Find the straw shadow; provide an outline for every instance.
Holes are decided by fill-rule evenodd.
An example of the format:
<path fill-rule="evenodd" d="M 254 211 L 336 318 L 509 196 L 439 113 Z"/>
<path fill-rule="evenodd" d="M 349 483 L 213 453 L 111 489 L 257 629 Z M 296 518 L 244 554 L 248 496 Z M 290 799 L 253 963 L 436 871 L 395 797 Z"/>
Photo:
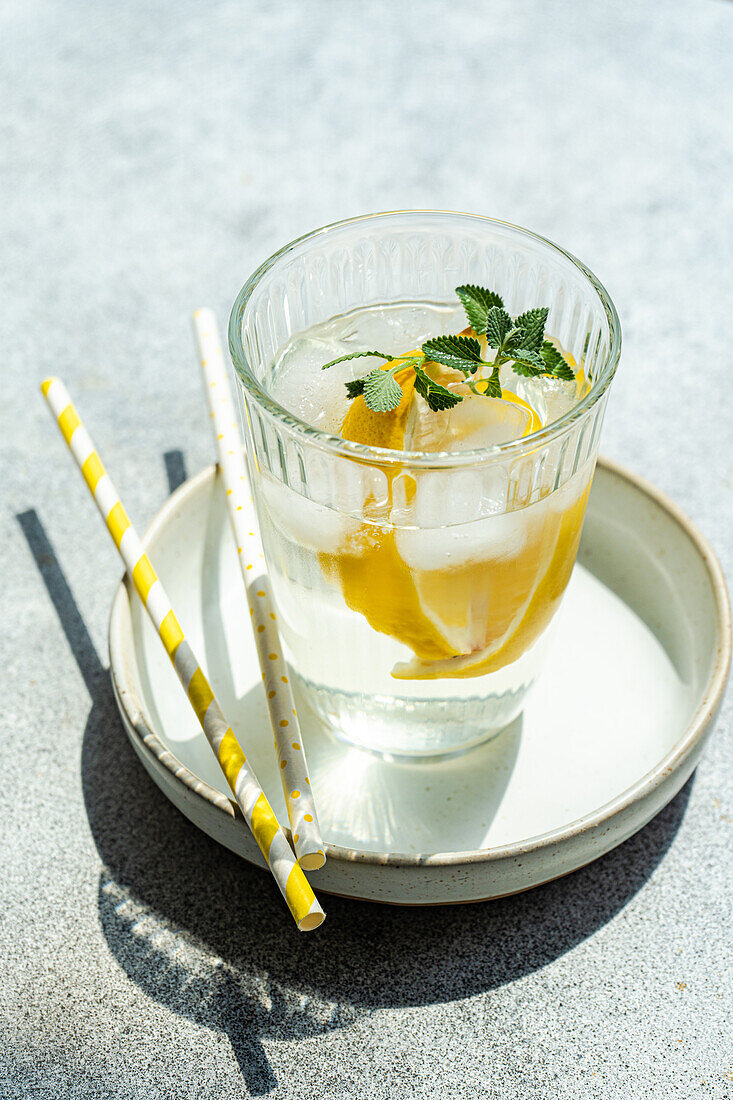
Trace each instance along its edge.
<path fill-rule="evenodd" d="M 40 574 L 89 693 L 94 698 L 103 674 L 106 674 L 62 569 L 36 511 L 32 509 L 16 515 L 16 519 L 22 531 Z"/>
<path fill-rule="evenodd" d="M 185 460 L 182 450 L 175 449 L 164 453 L 163 457 L 165 466 L 169 489 L 171 494 L 181 485 L 187 480 L 187 474 Z"/>
<path fill-rule="evenodd" d="M 93 701 L 83 735 L 81 762 L 83 795 L 90 827 L 103 865 L 98 896 L 100 924 L 110 950 L 131 980 L 170 1010 L 201 1025 L 227 1034 L 250 1095 L 265 1095 L 277 1085 L 261 1041 L 269 1037 L 295 1041 L 346 1026 L 378 1008 L 425 1005 L 460 999 L 510 983 L 558 958 L 599 929 L 634 897 L 664 856 L 682 821 L 694 779 L 648 826 L 615 851 L 566 878 L 516 897 L 472 905 L 409 911 L 327 897 L 328 922 L 315 934 L 304 936 L 296 932 L 272 880 L 205 836 L 173 808 L 144 772 L 123 732 L 109 681 L 48 538 L 35 511 L 17 517 Z"/>

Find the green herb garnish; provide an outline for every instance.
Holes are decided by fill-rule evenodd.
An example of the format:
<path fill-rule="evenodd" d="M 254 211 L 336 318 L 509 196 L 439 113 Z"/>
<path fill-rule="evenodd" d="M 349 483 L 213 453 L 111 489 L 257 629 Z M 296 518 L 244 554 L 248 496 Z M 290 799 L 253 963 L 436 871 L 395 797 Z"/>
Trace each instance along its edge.
<path fill-rule="evenodd" d="M 388 361 L 392 361 L 395 357 L 389 354 L 383 353 L 374 350 L 356 352 L 339 357 L 324 364 L 321 369 L 324 370 L 332 366 L 342 362 L 362 357 L 377 357 L 382 358 Z"/>
<path fill-rule="evenodd" d="M 395 365 L 386 369 L 378 367 L 365 376 L 345 383 L 349 399 L 362 395 L 369 409 L 384 413 L 397 408 L 402 398 L 402 390 L 394 375 L 409 365 L 415 369 L 415 390 L 434 412 L 448 409 L 463 401 L 463 396 L 454 393 L 432 379 L 423 367 L 429 360 L 463 373 L 472 393 L 501 399 L 500 367 L 510 362 L 515 374 L 526 377 L 546 376 L 573 382 L 576 375 L 557 347 L 543 336 L 549 310 L 545 307 L 529 310 L 513 319 L 505 309 L 503 299 L 497 293 L 474 285 L 463 285 L 455 290 L 464 307 L 469 323 L 476 335 L 449 335 L 432 338 L 423 343 L 420 354 L 403 358 L 375 350 L 351 353 L 324 364 L 323 369 L 345 361 L 361 357 L 377 357 Z M 497 351 L 493 361 L 482 360 L 480 341 L 475 337 L 485 335 L 488 345 Z M 481 380 L 486 385 L 479 391 L 473 378 L 483 364 L 492 368 L 491 375 Z"/>
<path fill-rule="evenodd" d="M 451 368 L 474 374 L 482 362 L 481 351 L 479 342 L 476 338 L 462 335 L 448 335 L 430 339 L 422 345 L 422 350 L 429 359 Z"/>
<path fill-rule="evenodd" d="M 463 400 L 462 396 L 454 393 L 436 382 L 426 373 L 420 364 L 415 362 L 415 390 L 426 402 L 432 411 L 438 411 L 452 408 Z"/>
<path fill-rule="evenodd" d="M 498 294 L 473 285 L 465 285 L 455 289 L 463 306 L 471 326 L 478 334 L 486 331 L 486 322 L 488 310 L 494 307 L 503 307 L 503 300 Z"/>
<path fill-rule="evenodd" d="M 568 381 L 575 381 L 575 373 L 555 345 L 548 341 L 544 341 L 540 351 L 541 356 L 546 366 L 547 371 L 554 377 Z"/>

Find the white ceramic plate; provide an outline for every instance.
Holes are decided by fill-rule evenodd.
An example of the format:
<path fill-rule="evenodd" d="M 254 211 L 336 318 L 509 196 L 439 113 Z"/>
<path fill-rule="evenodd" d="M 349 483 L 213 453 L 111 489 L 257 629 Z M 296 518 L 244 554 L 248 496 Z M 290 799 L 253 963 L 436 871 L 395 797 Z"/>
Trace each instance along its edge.
<path fill-rule="evenodd" d="M 333 740 L 301 706 L 299 710 L 327 853 L 326 867 L 310 876 L 315 889 L 376 901 L 417 905 L 474 901 L 518 892 L 567 873 L 600 856 L 638 830 L 678 792 L 697 763 L 721 699 L 730 660 L 730 612 L 721 569 L 707 543 L 684 515 L 655 489 L 621 469 L 601 461 L 595 479 L 577 565 L 558 617 L 553 653 L 520 719 L 493 741 L 456 759 L 428 764 L 389 763 Z M 182 485 L 163 506 L 143 540 L 187 633 L 282 822 L 286 817 L 242 584 L 219 479 L 213 466 Z M 264 865 L 157 637 L 127 580 L 116 593 L 110 625 L 112 679 L 125 727 L 144 766 L 169 799 L 202 830 L 253 863 Z"/>

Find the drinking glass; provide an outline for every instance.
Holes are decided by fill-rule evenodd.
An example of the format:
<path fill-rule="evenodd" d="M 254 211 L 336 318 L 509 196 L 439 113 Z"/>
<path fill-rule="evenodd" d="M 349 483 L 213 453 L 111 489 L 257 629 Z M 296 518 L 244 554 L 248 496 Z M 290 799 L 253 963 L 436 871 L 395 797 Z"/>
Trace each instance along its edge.
<path fill-rule="evenodd" d="M 395 756 L 438 757 L 468 749 L 500 731 L 518 715 L 543 660 L 552 621 L 575 563 L 608 392 L 620 355 L 620 329 L 616 311 L 605 289 L 584 265 L 558 246 L 527 230 L 483 217 L 450 212 L 406 211 L 360 217 L 319 229 L 283 247 L 252 274 L 238 295 L 230 318 L 229 342 L 249 445 L 251 479 L 286 657 L 308 703 L 337 736 L 372 751 Z M 548 330 L 584 371 L 588 390 L 571 409 L 529 436 L 477 450 L 448 453 L 395 451 L 348 441 L 307 423 L 273 397 L 274 364 L 284 344 L 310 327 L 371 305 L 376 311 L 419 303 L 428 308 L 458 305 L 454 288 L 471 283 L 500 292 L 512 316 L 537 306 L 549 306 Z"/>

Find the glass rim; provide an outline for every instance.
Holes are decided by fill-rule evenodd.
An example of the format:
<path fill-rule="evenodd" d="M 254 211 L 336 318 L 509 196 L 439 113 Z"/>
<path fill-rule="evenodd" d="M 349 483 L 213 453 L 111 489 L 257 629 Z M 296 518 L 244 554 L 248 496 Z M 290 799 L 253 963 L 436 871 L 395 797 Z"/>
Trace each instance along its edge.
<path fill-rule="evenodd" d="M 235 300 L 229 319 L 228 340 L 231 359 L 239 380 L 256 403 L 285 427 L 309 444 L 331 453 L 373 465 L 394 465 L 442 469 L 479 464 L 524 453 L 541 447 L 564 434 L 591 410 L 608 389 L 617 369 L 621 348 L 621 325 L 615 306 L 605 287 L 587 266 L 570 252 L 539 234 L 507 221 L 458 211 L 414 208 L 373 213 L 339 220 L 303 234 L 284 245 L 259 265 L 246 281 Z M 264 389 L 249 367 L 242 344 L 241 325 L 243 314 L 254 291 L 262 279 L 284 256 L 303 243 L 347 226 L 400 216 L 415 217 L 435 216 L 460 217 L 510 230 L 551 249 L 568 260 L 592 286 L 606 315 L 610 338 L 608 351 L 587 394 L 569 410 L 540 430 L 512 440 L 487 447 L 458 452 L 399 451 L 350 441 L 312 425 L 284 407 Z"/>

